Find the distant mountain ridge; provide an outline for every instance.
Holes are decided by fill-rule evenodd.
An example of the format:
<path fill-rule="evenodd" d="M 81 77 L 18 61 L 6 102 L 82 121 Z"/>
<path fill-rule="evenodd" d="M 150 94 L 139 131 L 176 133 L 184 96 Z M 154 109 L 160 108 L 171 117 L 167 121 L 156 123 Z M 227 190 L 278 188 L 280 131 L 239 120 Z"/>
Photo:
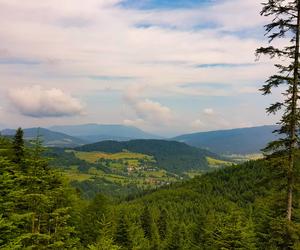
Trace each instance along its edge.
<path fill-rule="evenodd" d="M 214 131 L 206 132 L 202 132 L 182 135 L 172 138 L 172 140 L 180 141 L 192 146 L 198 147 L 205 148 L 209 150 L 218 154 L 247 154 L 258 153 L 271 141 L 279 137 L 272 132 L 278 128 L 278 126 L 272 125 L 268 126 L 262 126 L 256 127 Z"/>
<path fill-rule="evenodd" d="M 149 155 L 154 157 L 158 164 L 160 168 L 164 169 L 171 172 L 177 173 L 181 173 L 190 169 L 207 170 L 209 169 L 208 163 L 206 157 L 210 157 L 219 158 L 219 156 L 206 150 L 193 147 L 181 142 L 162 140 L 133 140 L 124 142 L 114 141 L 104 141 L 73 148 L 78 151 L 82 151 L 91 152 L 96 151 L 108 153 L 116 153 L 120 152 L 127 151 Z"/>
<path fill-rule="evenodd" d="M 132 126 L 118 125 L 111 125 L 95 124 L 91 124 L 74 125 L 60 126 L 53 126 L 48 129 L 52 129 L 51 130 L 67 134 L 81 139 L 92 143 L 100 141 L 108 140 L 125 141 L 133 139 L 160 139 L 161 137 L 148 133 L 138 128 Z"/>
<path fill-rule="evenodd" d="M 27 129 L 23 129 L 24 133 L 24 139 L 26 140 L 30 140 L 34 139 L 39 135 L 40 135 L 44 145 L 48 147 L 73 147 L 85 144 L 87 142 L 81 139 L 62 133 L 56 132 L 43 128 L 25 128 Z M 5 136 L 13 136 L 17 130 L 13 129 L 5 129 L 1 131 L 1 134 Z"/>

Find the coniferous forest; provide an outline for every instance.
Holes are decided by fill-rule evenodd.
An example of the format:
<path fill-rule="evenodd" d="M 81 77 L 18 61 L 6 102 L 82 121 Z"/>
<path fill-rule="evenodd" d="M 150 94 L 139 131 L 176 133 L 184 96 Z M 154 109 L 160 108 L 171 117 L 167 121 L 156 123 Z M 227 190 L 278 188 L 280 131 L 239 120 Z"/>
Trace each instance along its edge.
<path fill-rule="evenodd" d="M 271 159 L 252 161 L 218 170 L 180 183 L 176 183 L 152 192 L 129 199 L 116 200 L 100 194 L 89 200 L 81 198 L 79 191 L 68 185 L 59 170 L 49 167 L 48 159 L 43 156 L 44 149 L 39 138 L 32 142 L 30 146 L 25 146 L 20 128 L 13 139 L 1 137 L 1 249 L 299 249 L 300 235 L 299 179 L 300 163 L 298 154 L 296 154 L 293 217 L 292 221 L 286 221 L 286 172 L 282 167 L 283 161 Z"/>
<path fill-rule="evenodd" d="M 109 141 L 86 145 L 74 149 L 47 148 L 43 146 L 43 139 L 38 133 L 34 140 L 26 140 L 22 128 L 17 129 L 13 136 L 0 136 L 0 249 L 23 249 L 40 250 L 44 249 L 137 250 L 227 250 L 240 249 L 251 250 L 300 249 L 300 153 L 299 128 L 300 124 L 299 89 L 300 0 L 268 0 L 263 6 L 261 15 L 272 21 L 264 27 L 270 45 L 256 49 L 257 57 L 269 56 L 274 62 L 277 73 L 270 76 L 261 89 L 263 95 L 273 94 L 274 89 L 279 88 L 282 93 L 279 100 L 266 109 L 269 114 L 280 114 L 280 119 L 276 131 L 278 139 L 270 142 L 263 151 L 264 156 L 260 159 L 238 163 L 204 149 L 194 148 L 182 143 L 158 140 L 119 142 Z M 70 181 L 65 173 L 66 164 L 71 169 L 73 165 L 79 165 L 83 168 L 76 178 L 86 178 L 89 173 L 105 173 L 112 179 L 137 178 L 135 185 L 127 185 L 125 190 L 118 184 L 113 185 L 108 181 L 101 178 L 101 188 L 97 188 L 85 179 L 75 182 Z M 150 184 L 140 183 L 138 177 L 133 174 L 136 169 L 150 173 Z M 102 157 L 115 153 L 125 158 L 95 159 L 95 151 Z M 155 175 L 164 179 L 154 188 L 149 188 L 155 180 Z M 283 47 L 275 47 L 277 39 L 282 41 Z M 197 175 L 189 176 L 196 169 Z M 215 167 L 221 163 L 223 167 Z"/>

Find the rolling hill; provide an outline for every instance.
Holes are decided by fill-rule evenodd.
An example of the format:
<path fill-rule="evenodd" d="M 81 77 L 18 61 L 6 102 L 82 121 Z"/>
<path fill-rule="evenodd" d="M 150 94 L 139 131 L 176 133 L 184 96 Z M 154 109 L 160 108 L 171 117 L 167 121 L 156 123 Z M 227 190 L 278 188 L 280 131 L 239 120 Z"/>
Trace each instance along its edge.
<path fill-rule="evenodd" d="M 267 145 L 267 143 L 275 139 L 276 135 L 272 133 L 278 126 L 259 126 L 261 127 L 241 128 L 239 129 L 225 130 L 187 134 L 175 137 L 173 140 L 180 141 L 192 146 L 198 147 L 205 148 L 213 152 L 220 154 L 248 154 L 257 153 Z"/>
<path fill-rule="evenodd" d="M 82 145 L 86 142 L 84 140 L 74 137 L 61 133 L 52 131 L 44 128 L 26 128 L 28 129 L 24 129 L 24 139 L 26 140 L 30 140 L 35 139 L 38 134 L 42 137 L 43 142 L 45 146 L 50 147 L 73 147 L 81 145 Z M 14 135 L 16 130 L 12 129 L 5 129 L 1 131 L 1 134 L 5 136 L 12 136 Z"/>
<path fill-rule="evenodd" d="M 132 126 L 118 125 L 114 125 L 92 124 L 84 124 L 80 125 L 58 126 L 49 127 L 51 130 L 70 135 L 92 143 L 100 141 L 109 140 L 124 141 L 132 139 L 159 139 L 159 136 L 153 135 L 149 133 L 143 131 L 137 128 Z"/>
<path fill-rule="evenodd" d="M 74 149 L 78 151 L 89 152 L 96 152 L 94 151 L 109 153 L 117 153 L 126 151 L 148 155 L 154 157 L 156 161 L 159 168 L 164 169 L 170 172 L 177 173 L 182 173 L 189 170 L 193 169 L 198 170 L 209 170 L 209 165 L 207 161 L 207 157 L 212 157 L 218 159 L 219 156 L 208 151 L 190 146 L 184 143 L 174 141 L 158 140 L 132 140 L 130 141 L 121 142 L 115 141 L 105 141 L 92 144 L 84 145 Z"/>

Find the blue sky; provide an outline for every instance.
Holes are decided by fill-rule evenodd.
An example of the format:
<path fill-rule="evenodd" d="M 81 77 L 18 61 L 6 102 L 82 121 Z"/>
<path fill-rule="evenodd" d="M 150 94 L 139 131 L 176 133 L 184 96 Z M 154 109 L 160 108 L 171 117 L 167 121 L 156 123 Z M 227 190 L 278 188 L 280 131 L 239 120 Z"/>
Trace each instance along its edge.
<path fill-rule="evenodd" d="M 185 8 L 189 8 L 200 7 L 206 5 L 212 4 L 217 1 L 213 0 L 125 0 L 120 3 L 120 6 L 127 8 L 136 8 L 145 10 L 150 9 L 166 9 Z"/>
<path fill-rule="evenodd" d="M 261 0 L 124 0 L 72 0 L 62 1 L 56 0 L 30 0 L 23 2 L 12 0 L 0 0 L 1 41 L 0 50 L 0 117 L 5 126 L 14 127 L 48 126 L 64 124 L 96 123 L 133 125 L 150 132 L 162 135 L 173 135 L 188 132 L 251 126 L 275 123 L 277 118 L 264 114 L 266 105 L 280 98 L 279 92 L 267 98 L 260 95 L 258 88 L 274 70 L 273 66 L 265 57 L 256 62 L 254 54 L 256 48 L 266 44 L 262 28 L 266 21 L 259 14 Z"/>

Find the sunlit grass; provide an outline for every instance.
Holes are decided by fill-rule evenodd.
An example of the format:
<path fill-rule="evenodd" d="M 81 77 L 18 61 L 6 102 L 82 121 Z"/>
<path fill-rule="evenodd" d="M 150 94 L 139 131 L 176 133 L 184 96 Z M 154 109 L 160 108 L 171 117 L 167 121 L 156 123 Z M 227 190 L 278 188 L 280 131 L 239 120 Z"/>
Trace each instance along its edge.
<path fill-rule="evenodd" d="M 134 159 L 138 159 L 153 160 L 153 157 L 151 156 L 146 155 L 138 153 L 127 152 L 123 152 L 111 154 L 112 153 L 94 152 L 88 152 L 74 151 L 76 157 L 82 160 L 84 160 L 88 162 L 93 163 L 97 162 L 99 159 L 118 160 Z"/>
<path fill-rule="evenodd" d="M 208 164 L 213 167 L 226 166 L 230 166 L 235 163 L 233 163 L 233 162 L 221 160 L 212 158 L 213 157 L 206 157 Z"/>

